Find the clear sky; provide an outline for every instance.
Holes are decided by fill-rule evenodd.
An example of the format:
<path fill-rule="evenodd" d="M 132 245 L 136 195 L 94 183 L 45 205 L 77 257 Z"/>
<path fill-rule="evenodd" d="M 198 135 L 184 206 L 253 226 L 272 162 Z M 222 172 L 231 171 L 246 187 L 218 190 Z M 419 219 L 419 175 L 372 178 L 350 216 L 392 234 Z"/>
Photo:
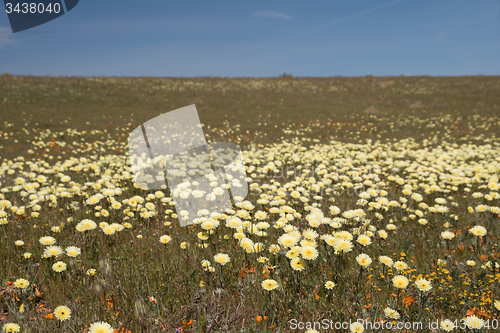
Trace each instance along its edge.
<path fill-rule="evenodd" d="M 12 35 L 6 11 L 0 10 L 0 73 L 32 75 L 125 76 L 201 76 L 250 77 L 276 76 L 284 72 L 297 76 L 432 75 L 500 75 L 500 0 L 323 0 L 259 0 L 245 1 L 205 0 L 201 1 L 139 0 L 82 0 L 75 8 L 66 14 L 46 24 Z"/>

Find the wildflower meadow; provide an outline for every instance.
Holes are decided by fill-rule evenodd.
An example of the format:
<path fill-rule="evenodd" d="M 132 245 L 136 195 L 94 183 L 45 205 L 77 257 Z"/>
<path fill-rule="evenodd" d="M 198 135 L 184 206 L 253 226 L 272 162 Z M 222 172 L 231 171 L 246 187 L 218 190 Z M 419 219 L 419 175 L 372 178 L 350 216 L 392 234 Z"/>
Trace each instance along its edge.
<path fill-rule="evenodd" d="M 85 332 L 95 333 L 150 332 L 420 332 L 496 331 L 500 323 L 500 256 L 497 243 L 500 232 L 500 79 L 496 77 L 432 78 L 428 77 L 225 79 L 25 77 L 1 75 L 0 84 L 0 324 L 2 332 Z M 126 141 L 131 130 L 154 116 L 191 104 L 197 105 L 207 142 L 226 141 L 241 145 L 249 192 L 246 198 L 235 198 L 233 208 L 221 213 L 201 209 L 195 224 L 181 227 L 170 189 L 144 190 L 134 183 Z M 423 328 L 373 328 L 373 323 L 386 324 L 425 322 Z M 323 327 L 326 321 L 351 323 L 345 327 Z M 194 184 L 183 189 L 186 196 L 196 195 Z M 214 190 L 224 186 L 213 181 Z"/>

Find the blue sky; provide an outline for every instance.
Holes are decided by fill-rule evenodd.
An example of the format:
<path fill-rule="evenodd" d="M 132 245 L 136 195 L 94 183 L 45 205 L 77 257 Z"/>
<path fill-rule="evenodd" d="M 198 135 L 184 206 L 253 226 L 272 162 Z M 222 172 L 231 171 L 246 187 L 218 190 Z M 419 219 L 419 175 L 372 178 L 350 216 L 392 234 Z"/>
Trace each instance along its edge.
<path fill-rule="evenodd" d="M 82 0 L 72 11 L 48 23 L 13 35 L 5 11 L 0 11 L 0 73 L 31 75 L 126 76 L 200 76 L 249 77 L 277 76 L 285 71 L 296 76 L 433 75 L 500 75 L 500 0 L 407 0 L 297 1 L 293 0 L 213 1 L 176 1 L 156 0 L 144 1 Z"/>

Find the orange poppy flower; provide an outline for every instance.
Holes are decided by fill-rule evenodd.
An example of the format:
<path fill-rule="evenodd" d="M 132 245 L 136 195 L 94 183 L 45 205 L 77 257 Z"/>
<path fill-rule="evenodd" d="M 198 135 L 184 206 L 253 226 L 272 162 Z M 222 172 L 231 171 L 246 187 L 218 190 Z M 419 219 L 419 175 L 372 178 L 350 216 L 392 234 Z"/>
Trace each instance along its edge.
<path fill-rule="evenodd" d="M 188 320 L 190 321 L 186 323 L 183 319 L 182 321 L 183 327 L 183 329 L 187 329 L 188 327 L 193 325 L 193 320 L 191 319 L 192 320 Z"/>

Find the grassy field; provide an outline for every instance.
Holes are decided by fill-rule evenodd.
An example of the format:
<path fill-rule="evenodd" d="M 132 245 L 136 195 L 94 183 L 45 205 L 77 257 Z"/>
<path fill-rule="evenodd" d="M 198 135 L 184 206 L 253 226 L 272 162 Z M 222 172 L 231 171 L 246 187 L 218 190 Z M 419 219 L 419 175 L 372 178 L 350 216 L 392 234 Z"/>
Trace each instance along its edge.
<path fill-rule="evenodd" d="M 500 281 L 498 245 L 500 214 L 500 77 L 431 77 L 289 78 L 120 78 L 24 77 L 0 75 L 0 324 L 5 332 L 302 332 L 389 331 L 387 325 L 401 322 L 422 323 L 423 327 L 392 329 L 396 332 L 493 331 L 500 325 Z M 208 141 L 233 141 L 242 147 L 250 193 L 230 211 L 201 218 L 198 224 L 181 228 L 169 191 L 144 191 L 134 185 L 128 157 L 127 137 L 134 128 L 159 114 L 195 103 Z M 334 327 L 348 321 L 363 320 L 363 324 Z M 386 326 L 374 330 L 373 323 Z"/>

